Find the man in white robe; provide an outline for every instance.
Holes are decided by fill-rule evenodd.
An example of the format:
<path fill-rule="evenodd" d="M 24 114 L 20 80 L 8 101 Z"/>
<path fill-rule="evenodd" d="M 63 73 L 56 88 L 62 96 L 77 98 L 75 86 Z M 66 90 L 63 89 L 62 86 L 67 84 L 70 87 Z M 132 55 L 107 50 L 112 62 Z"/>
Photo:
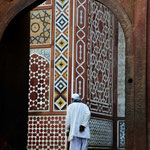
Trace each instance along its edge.
<path fill-rule="evenodd" d="M 67 109 L 66 122 L 66 132 L 68 137 L 69 135 L 68 139 L 70 142 L 70 150 L 87 150 L 88 146 L 87 139 L 91 138 L 90 137 L 89 122 L 90 116 L 91 114 L 89 109 L 87 105 L 83 103 L 82 103 L 81 99 L 78 94 L 73 94 L 72 97 L 73 103 L 69 105 Z"/>

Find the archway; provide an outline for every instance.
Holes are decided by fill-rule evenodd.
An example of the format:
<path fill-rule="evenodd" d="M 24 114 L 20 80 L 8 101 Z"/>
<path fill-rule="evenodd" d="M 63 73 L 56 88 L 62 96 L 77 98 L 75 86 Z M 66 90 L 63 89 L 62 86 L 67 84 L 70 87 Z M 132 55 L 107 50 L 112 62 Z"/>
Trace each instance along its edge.
<path fill-rule="evenodd" d="M 121 22 L 120 20 L 122 26 L 125 33 L 126 40 L 128 44 L 127 45 L 127 62 L 126 69 L 128 73 L 126 75 L 126 87 L 129 87 L 126 89 L 128 100 L 126 107 L 127 105 L 127 133 L 126 135 L 130 137 L 128 138 L 127 138 L 130 142 L 131 143 L 127 142 L 126 144 L 128 144 L 127 147 L 128 149 L 128 147 L 132 148 L 134 146 L 129 144 L 135 143 L 130 141 L 133 141 L 134 139 L 131 135 L 132 132 L 134 136 L 134 133 L 134 115 L 134 101 L 132 101 L 134 98 L 134 87 L 132 87 L 132 84 L 128 84 L 127 82 L 129 78 L 134 79 L 134 73 L 133 69 L 134 65 L 134 55 L 132 45 L 132 34 L 131 25 L 128 21 L 130 20 L 128 19 L 124 19 L 127 18 L 128 18 L 126 14 L 123 10 L 124 9 L 119 10 L 121 9 L 114 9 L 116 6 L 120 6 L 118 7 L 121 8 L 123 7 L 117 2 L 113 2 L 109 1 L 110 3 L 110 4 L 108 3 L 107 5 L 110 9 L 113 6 L 113 9 L 111 9 L 113 11 L 117 11 L 121 13 L 122 12 L 124 12 L 124 14 L 125 18 L 122 18 L 120 17 Z M 119 13 L 116 13 L 116 17 L 118 15 Z M 24 8 L 24 5 L 20 7 Z M 4 20 L 1 22 L 5 22 Z M 4 16 L 6 17 L 5 14 Z M 4 29 L 3 27 L 3 29 L 2 32 Z M 104 1 L 103 3 L 105 3 Z M 14 4 L 16 4 L 15 2 Z M 111 4 L 111 7 L 110 5 Z M 117 5 L 114 5 L 115 4 Z M 133 63 L 130 63 L 131 62 Z"/>
<path fill-rule="evenodd" d="M 69 1 L 65 1 L 62 3 L 57 2 L 52 4 L 51 8 L 53 9 L 55 5 L 56 10 L 51 10 L 55 17 L 52 17 L 53 22 L 50 28 L 50 33 L 55 38 L 49 46 L 41 40 L 41 44 L 39 40 L 40 38 L 40 33 L 36 35 L 36 31 L 32 31 L 31 52 L 31 63 L 30 70 L 32 75 L 30 81 L 30 85 L 32 89 L 29 94 L 30 108 L 29 107 L 30 116 L 31 128 L 38 123 L 39 126 L 42 126 L 39 121 L 47 123 L 48 118 L 50 122 L 52 115 L 55 123 L 55 118 L 60 117 L 64 118 L 65 108 L 67 103 L 71 103 L 69 99 L 72 91 L 79 93 L 82 98 L 84 102 L 87 102 L 93 114 L 101 114 L 105 120 L 98 121 L 93 119 L 92 122 L 98 125 L 102 124 L 109 125 L 110 132 L 112 133 L 111 129 L 115 126 L 114 130 L 115 130 L 114 134 L 110 134 L 117 136 L 117 124 L 116 120 L 114 121 L 115 125 L 112 122 L 116 115 L 116 110 L 112 111 L 107 110 L 102 110 L 102 112 L 92 110 L 93 104 L 89 99 L 88 94 L 86 87 L 90 88 L 86 80 L 90 80 L 87 73 L 86 62 L 92 61 L 90 57 L 87 56 L 87 54 L 94 55 L 87 50 L 88 48 L 90 37 L 89 39 L 88 35 L 92 31 L 89 31 L 90 23 L 87 26 L 86 22 L 90 14 L 86 14 L 87 8 L 87 2 L 83 1 L 79 1 L 75 2 L 69 8 Z M 112 45 L 116 45 L 111 49 L 116 51 L 114 55 L 113 63 L 109 62 L 111 67 L 110 71 L 113 75 L 117 74 L 115 70 L 113 73 L 112 68 L 113 64 L 116 60 L 115 68 L 116 68 L 117 62 L 116 58 L 117 58 L 116 54 L 118 50 L 117 37 L 121 32 L 121 26 L 116 23 L 118 23 L 116 17 L 114 20 L 114 15 L 106 6 L 99 2 L 92 2 L 96 5 L 95 8 L 97 12 L 97 4 L 104 18 L 106 24 L 104 28 L 110 28 L 105 32 L 109 32 L 108 35 L 112 36 L 109 40 L 113 39 Z M 38 75 L 38 71 L 43 67 L 39 65 L 35 61 L 39 61 L 42 66 L 41 60 L 46 63 L 50 62 L 46 69 L 50 69 L 50 80 L 51 84 L 48 82 L 47 86 L 50 90 L 48 97 L 48 103 L 46 98 L 44 102 L 40 97 L 40 96 L 36 87 L 40 90 L 43 84 L 37 82 L 38 78 L 36 80 L 34 73 Z M 40 16 L 41 7 L 33 11 L 33 17 L 31 26 L 35 25 L 40 26 L 39 22 L 34 19 L 36 15 Z M 117 138 L 112 142 L 113 137 L 110 137 L 110 143 L 109 148 L 117 148 Z M 106 104 L 99 108 L 96 109 L 100 109 L 103 107 L 107 108 L 107 104 L 111 106 L 108 109 L 112 109 L 112 103 L 116 103 L 115 101 L 108 99 L 112 102 Z M 116 86 L 112 88 L 115 92 L 111 92 L 116 95 Z M 106 44 L 103 52 L 104 53 L 107 48 Z M 44 78 L 48 78 L 49 74 L 44 76 Z M 30 136 L 34 133 L 32 128 Z M 68 24 L 72 24 L 73 19 L 73 28 Z M 111 22 L 107 27 L 107 21 Z M 115 81 L 114 84 L 117 84 L 117 80 L 115 76 L 116 83 Z M 50 55 L 49 59 L 45 54 Z M 99 77 L 103 78 L 103 75 L 99 75 Z M 36 81 L 34 86 L 32 81 Z M 112 35 L 110 34 L 110 30 L 112 30 Z M 70 19 L 68 13 L 70 11 Z M 125 27 L 129 29 L 129 25 Z M 132 33 L 128 31 L 126 34 Z M 66 31 L 69 31 L 69 35 L 68 35 Z M 101 36 L 99 32 L 97 36 Z M 104 60 L 98 60 L 103 62 L 104 64 Z M 34 117 L 36 121 L 34 125 Z M 53 132 L 53 136 L 57 133 Z M 46 135 L 42 138 L 46 139 Z M 110 20 L 109 16 L 113 17 Z M 102 51 L 99 46 L 99 51 Z M 106 73 L 109 77 L 107 78 L 112 78 Z M 109 91 L 105 93 L 110 94 Z M 33 147 L 35 143 L 32 142 Z M 99 4 L 102 8 L 101 11 Z M 115 114 L 113 117 L 112 112 Z M 106 122 L 109 120 L 111 123 Z M 50 135 L 50 130 L 49 133 L 45 133 Z M 102 145 L 98 144 L 97 147 Z M 103 27 L 103 22 L 101 22 L 101 23 Z M 34 66 L 36 67 L 34 72 Z M 90 74 L 94 74 L 91 71 Z M 40 78 L 41 78 L 40 72 L 39 74 Z M 38 149 L 39 145 L 36 145 Z M 68 7 L 68 12 L 66 10 Z M 67 66 L 68 63 L 70 67 Z M 44 134 L 45 130 L 44 132 L 40 134 Z M 104 43 L 109 45 L 110 46 L 108 43 Z M 94 61 L 97 63 L 97 60 Z M 44 143 L 41 144 L 44 146 Z M 88 65 L 88 67 L 92 64 Z M 36 99 L 35 97 L 39 97 Z M 103 116 L 107 116 L 106 118 Z M 97 131 L 101 132 L 100 130 Z"/>
<path fill-rule="evenodd" d="M 0 65 L 1 72 L 0 79 L 0 90 L 1 88 L 0 95 L 1 95 L 0 102 L 0 110 L 1 114 L 0 116 L 1 120 L 0 129 L 0 149 L 26 149 L 27 141 L 27 131 L 28 109 L 28 84 L 29 68 L 28 70 L 29 62 L 28 64 L 29 56 L 29 42 L 30 34 L 29 36 L 30 21 L 29 10 L 39 4 L 39 2 L 31 5 L 33 2 L 19 2 L 17 3 L 4 1 L 3 3 L 1 0 L 1 6 L 4 6 L 1 10 L 1 15 L 5 15 L 0 24 L 1 28 L 1 33 L 0 50 L 1 48 Z M 30 8 L 23 9 L 29 5 L 30 4 Z M 18 3 L 20 4 L 18 7 Z M 12 3 L 12 5 L 9 4 Z M 5 27 L 5 32 L 4 30 Z"/>

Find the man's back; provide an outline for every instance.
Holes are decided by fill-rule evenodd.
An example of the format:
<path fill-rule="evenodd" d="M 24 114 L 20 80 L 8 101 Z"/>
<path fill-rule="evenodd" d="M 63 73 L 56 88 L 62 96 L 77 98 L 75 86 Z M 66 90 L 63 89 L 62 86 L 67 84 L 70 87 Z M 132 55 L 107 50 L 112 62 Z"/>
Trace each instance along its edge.
<path fill-rule="evenodd" d="M 71 104 L 70 104 L 67 109 L 67 115 L 66 119 L 67 123 L 68 124 L 70 128 L 70 132 L 69 139 L 70 141 L 73 137 L 74 136 L 84 138 L 90 138 L 89 126 L 88 121 L 90 117 L 90 112 L 88 106 L 81 102 L 75 102 Z M 85 126 L 85 130 L 82 132 L 79 131 L 80 125 Z"/>

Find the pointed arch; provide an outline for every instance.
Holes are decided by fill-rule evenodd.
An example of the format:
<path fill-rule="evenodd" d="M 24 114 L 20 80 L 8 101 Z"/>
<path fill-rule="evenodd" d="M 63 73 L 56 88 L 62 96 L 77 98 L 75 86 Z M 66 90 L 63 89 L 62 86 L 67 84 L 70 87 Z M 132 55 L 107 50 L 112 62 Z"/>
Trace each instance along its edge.
<path fill-rule="evenodd" d="M 33 0 L 29 1 L 25 0 L 17 1 L 19 0 L 2 0 L 0 3 L 1 8 L 0 11 L 0 30 L 1 28 L 0 33 L 0 41 L 1 39 L 3 34 L 6 28 L 13 18 L 22 11 L 24 10 L 29 11 L 33 8 L 45 1 L 46 0 Z"/>

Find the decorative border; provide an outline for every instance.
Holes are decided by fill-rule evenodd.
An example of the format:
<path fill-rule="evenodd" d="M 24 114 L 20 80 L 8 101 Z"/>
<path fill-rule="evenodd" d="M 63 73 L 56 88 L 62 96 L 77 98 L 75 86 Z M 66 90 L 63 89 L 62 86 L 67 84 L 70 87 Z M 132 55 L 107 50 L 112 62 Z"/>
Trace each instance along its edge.
<path fill-rule="evenodd" d="M 75 32 L 76 34 L 74 36 L 75 41 L 74 43 L 75 45 L 74 50 L 74 58 L 75 56 L 74 63 L 74 68 L 76 68 L 73 72 L 74 76 L 73 74 L 74 78 L 73 81 L 75 81 L 74 85 L 72 85 L 74 88 L 74 92 L 79 94 L 82 100 L 86 99 L 85 98 L 86 89 L 85 91 L 86 83 L 85 81 L 86 77 L 86 42 L 87 36 L 86 38 L 87 17 L 87 0 L 77 0 L 77 5 L 78 6 L 74 5 L 74 15 L 75 15 L 73 19 L 75 18 L 76 19 L 74 22 L 75 28 Z"/>
<path fill-rule="evenodd" d="M 56 0 L 55 3 L 55 47 L 54 65 L 54 88 L 53 107 L 53 111 L 66 111 L 66 107 L 68 102 L 68 66 L 69 62 L 68 58 L 69 50 L 69 15 L 70 5 L 70 1 L 68 0 L 60 1 L 62 0 Z"/>

